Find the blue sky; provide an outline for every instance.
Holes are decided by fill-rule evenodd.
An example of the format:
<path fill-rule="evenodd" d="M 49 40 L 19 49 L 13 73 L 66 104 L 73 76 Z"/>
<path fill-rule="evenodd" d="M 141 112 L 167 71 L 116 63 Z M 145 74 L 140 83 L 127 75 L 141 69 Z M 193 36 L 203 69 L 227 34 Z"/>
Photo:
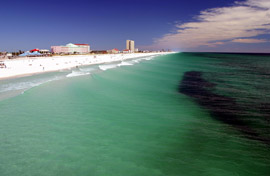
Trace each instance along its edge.
<path fill-rule="evenodd" d="M 171 0 L 155 1 L 157 0 L 121 0 L 109 1 L 101 0 L 97 1 L 81 0 L 72 1 L 54 0 L 45 0 L 41 1 L 37 0 L 15 0 L 1 2 L 0 11 L 0 20 L 1 24 L 0 35 L 0 51 L 4 51 L 29 50 L 35 48 L 45 48 L 49 49 L 51 45 L 63 45 L 69 43 L 86 43 L 90 44 L 92 49 L 96 50 L 116 48 L 120 49 L 124 49 L 126 39 L 133 39 L 136 43 L 136 47 L 143 49 L 174 49 L 180 51 L 249 52 L 270 52 L 269 34 L 270 27 L 266 19 L 270 14 L 270 10 L 269 0 L 244 0 L 236 2 L 233 0 L 191 0 L 187 1 Z"/>

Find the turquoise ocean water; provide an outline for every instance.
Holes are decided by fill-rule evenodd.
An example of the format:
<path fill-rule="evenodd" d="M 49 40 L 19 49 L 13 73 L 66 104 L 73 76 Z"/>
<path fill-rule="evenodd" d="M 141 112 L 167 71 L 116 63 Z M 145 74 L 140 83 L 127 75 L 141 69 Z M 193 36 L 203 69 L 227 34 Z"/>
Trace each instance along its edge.
<path fill-rule="evenodd" d="M 153 58 L 144 58 L 117 63 L 82 67 L 77 69 L 0 81 L 0 176 L 135 176 L 196 176 L 200 175 L 211 176 L 246 176 L 270 175 L 270 63 L 270 55 L 179 53 Z"/>

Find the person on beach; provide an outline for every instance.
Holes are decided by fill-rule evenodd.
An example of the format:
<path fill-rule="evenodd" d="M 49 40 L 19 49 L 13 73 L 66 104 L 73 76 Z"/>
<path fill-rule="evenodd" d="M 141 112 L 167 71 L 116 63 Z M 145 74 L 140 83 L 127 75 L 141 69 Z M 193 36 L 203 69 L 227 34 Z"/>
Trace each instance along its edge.
<path fill-rule="evenodd" d="M 6 63 L 0 63 L 0 68 L 7 68 L 5 64 Z"/>

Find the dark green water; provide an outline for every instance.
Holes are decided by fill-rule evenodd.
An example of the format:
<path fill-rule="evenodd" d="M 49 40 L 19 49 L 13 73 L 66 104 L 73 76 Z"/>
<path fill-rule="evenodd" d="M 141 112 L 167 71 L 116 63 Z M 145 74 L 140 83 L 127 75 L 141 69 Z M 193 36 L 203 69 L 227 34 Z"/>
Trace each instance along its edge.
<path fill-rule="evenodd" d="M 0 176 L 52 176 L 85 176 L 174 176 L 203 175 L 207 176 L 264 175 L 270 175 L 270 148 L 267 142 L 270 135 L 269 129 L 270 79 L 270 55 L 191 54 L 183 53 L 158 57 L 152 60 L 146 60 L 131 66 L 124 66 L 100 72 L 96 67 L 83 68 L 90 70 L 96 70 L 85 76 L 70 78 L 64 78 L 69 72 L 53 73 L 20 79 L 0 82 L 4 85 L 13 85 L 17 81 L 24 82 L 31 79 L 46 80 L 57 77 L 57 81 L 49 82 L 30 89 L 18 96 L 0 101 Z M 213 111 L 213 105 L 203 104 L 199 98 L 179 91 L 187 72 L 200 72 L 203 80 L 216 85 L 206 88 L 213 95 L 218 95 L 231 98 L 238 110 L 234 112 L 244 125 L 256 132 L 257 138 L 242 130 L 243 125 L 239 126 L 219 118 Z M 226 112 L 225 106 L 218 106 Z M 1 86 L 4 91 L 8 86 Z"/>

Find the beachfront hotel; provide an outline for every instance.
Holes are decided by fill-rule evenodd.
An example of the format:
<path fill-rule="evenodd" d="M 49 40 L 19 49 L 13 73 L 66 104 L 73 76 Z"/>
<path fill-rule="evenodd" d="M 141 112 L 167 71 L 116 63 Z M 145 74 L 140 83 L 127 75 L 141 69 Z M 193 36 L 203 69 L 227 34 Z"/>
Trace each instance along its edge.
<path fill-rule="evenodd" d="M 135 50 L 135 42 L 132 40 L 127 40 L 126 43 L 126 50 L 130 50 L 132 52 L 136 51 Z"/>
<path fill-rule="evenodd" d="M 51 52 L 54 53 L 58 54 L 62 53 L 67 54 L 71 54 L 76 53 L 81 54 L 85 54 L 90 52 L 90 45 L 88 44 L 74 44 L 70 43 L 64 46 L 51 46 Z"/>

